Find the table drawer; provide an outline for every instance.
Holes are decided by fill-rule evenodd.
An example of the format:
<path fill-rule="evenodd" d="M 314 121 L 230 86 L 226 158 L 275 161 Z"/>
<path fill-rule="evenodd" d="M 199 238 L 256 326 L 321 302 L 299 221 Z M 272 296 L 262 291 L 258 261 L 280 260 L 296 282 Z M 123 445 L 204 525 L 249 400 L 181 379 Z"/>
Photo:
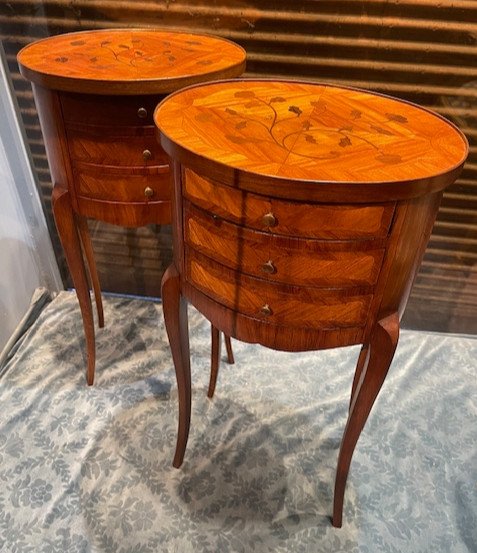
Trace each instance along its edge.
<path fill-rule="evenodd" d="M 78 196 L 94 199 L 117 202 L 143 202 L 169 200 L 171 188 L 169 166 L 164 166 L 144 169 L 124 168 L 106 168 L 101 166 L 77 164 L 74 170 L 75 191 Z"/>
<path fill-rule="evenodd" d="M 102 165 L 123 166 L 139 166 L 164 165 L 168 164 L 168 156 L 159 145 L 155 136 L 153 127 L 97 127 L 94 132 L 69 130 L 67 132 L 69 150 L 72 160 Z"/>
<path fill-rule="evenodd" d="M 153 113 L 156 106 L 165 96 L 161 95 L 131 96 L 110 96 L 67 93 L 60 94 L 63 117 L 67 127 L 69 122 L 74 122 L 92 125 L 107 125 L 154 126 Z"/>
<path fill-rule="evenodd" d="M 289 202 L 257 195 L 214 182 L 186 169 L 185 176 L 184 194 L 194 204 L 223 218 L 238 224 L 260 230 L 265 230 L 271 233 L 323 239 L 355 239 L 377 237 L 383 237 L 388 234 L 394 211 L 394 204 L 373 204 L 372 206 L 311 204 L 299 202 Z"/>
<path fill-rule="evenodd" d="M 264 320 L 272 324 L 319 329 L 327 329 L 364 326 L 372 298 L 372 292 L 365 293 L 361 290 L 332 289 L 328 290 L 277 284 L 239 274 L 195 252 L 186 247 L 186 278 L 193 286 L 212 299 L 233 310 L 248 316 Z"/>
<path fill-rule="evenodd" d="M 377 279 L 384 254 L 383 241 L 346 241 L 338 242 L 291 238 L 246 229 L 220 219 L 216 220 L 210 215 L 186 203 L 184 226 L 185 241 L 188 245 L 205 255 L 232 269 L 268 280 L 298 285 L 326 287 L 335 287 L 365 285 L 373 285 Z"/>

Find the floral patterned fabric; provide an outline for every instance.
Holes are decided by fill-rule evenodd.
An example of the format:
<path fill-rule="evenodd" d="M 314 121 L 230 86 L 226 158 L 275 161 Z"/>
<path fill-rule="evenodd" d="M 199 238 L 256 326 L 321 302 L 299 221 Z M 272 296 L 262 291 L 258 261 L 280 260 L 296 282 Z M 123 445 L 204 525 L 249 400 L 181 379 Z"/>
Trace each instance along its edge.
<path fill-rule="evenodd" d="M 177 388 L 160 305 L 135 299 L 105 297 L 105 328 L 97 332 L 97 362 L 95 386 L 86 386 L 83 331 L 75 294 L 65 291 L 44 309 L 8 363 L 0 381 L 0 551 L 16 553 L 99 552 L 122 553 L 177 552 L 372 553 L 477 552 L 477 380 L 476 376 L 477 340 L 473 338 L 403 331 L 391 370 L 356 449 L 346 490 L 343 529 L 332 528 L 330 519 L 337 454 L 346 419 L 351 382 L 359 347 L 308 353 L 285 353 L 233 341 L 236 365 L 222 364 L 214 400 L 206 399 L 210 359 L 210 326 L 201 315 L 190 307 L 193 396 L 191 433 L 184 463 L 180 470 L 172 468 L 177 422 Z"/>

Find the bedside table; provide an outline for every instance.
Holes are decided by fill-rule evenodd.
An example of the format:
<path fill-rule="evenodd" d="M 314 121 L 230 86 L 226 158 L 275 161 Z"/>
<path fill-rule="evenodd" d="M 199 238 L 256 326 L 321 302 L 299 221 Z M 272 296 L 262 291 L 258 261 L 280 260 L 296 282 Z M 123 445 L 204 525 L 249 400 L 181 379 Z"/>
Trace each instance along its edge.
<path fill-rule="evenodd" d="M 252 79 L 212 83 L 187 88 L 168 97 L 157 108 L 154 116 L 161 144 L 174 161 L 173 231 L 174 261 L 163 277 L 163 309 L 176 371 L 179 394 L 179 429 L 174 464 L 177 468 L 183 461 L 190 426 L 191 388 L 186 305 L 187 299 L 222 332 L 237 339 L 287 351 L 304 351 L 362 344 L 352 387 L 348 419 L 339 453 L 334 497 L 333 526 L 341 527 L 344 492 L 353 450 L 389 369 L 399 337 L 399 323 L 433 226 L 443 189 L 455 181 L 468 155 L 468 142 L 456 127 L 439 116 L 410 103 L 356 89 L 301 82 Z"/>
<path fill-rule="evenodd" d="M 169 166 L 167 156 L 154 138 L 153 111 L 158 102 L 171 92 L 188 85 L 217 78 L 236 77 L 245 70 L 245 51 L 234 43 L 217 37 L 147 29 L 117 29 L 88 31 L 50 37 L 28 45 L 19 52 L 18 59 L 21 73 L 32 82 L 54 186 L 52 195 L 53 211 L 58 232 L 80 304 L 87 346 L 87 382 L 93 384 L 95 365 L 95 339 L 91 301 L 82 249 L 86 258 L 96 302 L 100 328 L 104 323 L 100 287 L 86 219 L 91 218 L 118 225 L 135 227 L 153 223 L 166 224 L 171 222 Z M 213 329 L 213 347 L 212 370 L 217 366 L 220 342 L 217 329 Z M 231 362 L 230 341 L 225 340 Z"/>

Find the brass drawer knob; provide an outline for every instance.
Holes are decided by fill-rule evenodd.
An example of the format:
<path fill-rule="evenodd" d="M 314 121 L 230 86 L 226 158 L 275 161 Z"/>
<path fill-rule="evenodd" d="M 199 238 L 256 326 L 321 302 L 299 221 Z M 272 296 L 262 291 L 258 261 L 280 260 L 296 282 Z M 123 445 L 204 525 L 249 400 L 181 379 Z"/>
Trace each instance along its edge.
<path fill-rule="evenodd" d="M 146 149 L 145 149 L 142 154 L 143 159 L 146 161 L 150 160 L 152 158 L 152 154 L 150 150 Z"/>
<path fill-rule="evenodd" d="M 273 314 L 273 312 L 269 305 L 267 304 L 266 304 L 261 307 L 260 312 L 263 315 L 268 317 L 269 316 Z"/>
<path fill-rule="evenodd" d="M 144 189 L 144 193 L 145 197 L 149 198 L 153 196 L 154 195 L 154 191 L 151 187 L 147 187 Z"/>
<path fill-rule="evenodd" d="M 147 117 L 147 111 L 144 107 L 140 107 L 137 111 L 137 116 L 142 119 L 143 119 Z"/>
<path fill-rule="evenodd" d="M 269 212 L 262 217 L 262 224 L 266 227 L 274 227 L 277 225 L 277 221 L 275 216 L 274 216 L 272 212 Z"/>
<path fill-rule="evenodd" d="M 268 274 L 273 274 L 277 272 L 277 270 L 272 261 L 270 260 L 265 263 L 261 266 L 262 271 Z"/>

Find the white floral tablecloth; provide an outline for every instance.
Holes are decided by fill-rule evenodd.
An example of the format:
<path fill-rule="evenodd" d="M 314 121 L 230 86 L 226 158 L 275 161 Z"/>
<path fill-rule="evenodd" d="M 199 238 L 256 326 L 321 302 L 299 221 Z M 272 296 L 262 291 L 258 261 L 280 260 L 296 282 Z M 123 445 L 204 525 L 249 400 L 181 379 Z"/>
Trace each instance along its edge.
<path fill-rule="evenodd" d="M 390 373 L 356 449 L 346 490 L 343 529 L 331 527 L 332 494 L 338 449 L 345 422 L 357 347 L 301 354 L 283 353 L 233 341 L 236 365 L 222 364 L 214 400 L 206 399 L 209 372 L 210 324 L 190 308 L 193 394 L 192 426 L 185 461 L 180 471 L 171 467 L 177 426 L 177 394 L 173 368 L 159 304 L 134 299 L 106 297 L 105 306 L 106 327 L 97 333 L 97 365 L 95 386 L 86 387 L 83 331 L 75 293 L 63 292 L 42 311 L 2 373 L 0 387 L 0 551 L 11 553 L 102 552 L 119 553 L 188 552 L 371 553 L 477 552 L 477 339 L 403 331 Z"/>

